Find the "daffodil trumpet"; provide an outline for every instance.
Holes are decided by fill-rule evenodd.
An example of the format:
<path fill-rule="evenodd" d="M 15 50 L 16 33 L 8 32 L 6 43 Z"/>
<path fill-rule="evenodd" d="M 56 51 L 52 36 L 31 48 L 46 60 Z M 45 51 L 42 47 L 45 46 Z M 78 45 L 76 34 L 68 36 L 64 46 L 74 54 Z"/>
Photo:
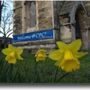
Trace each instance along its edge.
<path fill-rule="evenodd" d="M 46 54 L 46 50 L 44 49 L 40 49 L 36 52 L 35 56 L 36 58 L 36 62 L 42 61 L 46 60 L 47 55 Z"/>

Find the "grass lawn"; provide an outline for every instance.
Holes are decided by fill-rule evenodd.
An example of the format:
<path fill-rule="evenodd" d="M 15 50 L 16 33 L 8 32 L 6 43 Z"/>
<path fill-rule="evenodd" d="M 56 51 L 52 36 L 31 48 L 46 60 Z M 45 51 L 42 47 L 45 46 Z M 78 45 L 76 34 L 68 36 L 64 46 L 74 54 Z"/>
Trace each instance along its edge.
<path fill-rule="evenodd" d="M 80 61 L 81 63 L 80 70 L 78 70 L 78 71 L 67 74 L 64 78 L 60 79 L 60 77 L 66 73 L 62 71 L 63 70 L 57 68 L 54 64 L 55 62 L 51 60 L 48 58 L 47 57 L 46 61 L 39 62 L 37 63 L 35 62 L 35 58 L 33 54 L 27 53 L 25 53 L 21 56 L 25 59 L 22 61 L 18 60 L 16 64 L 13 66 L 9 65 L 4 59 L 4 56 L 0 54 L 0 82 L 3 83 L 3 82 L 6 83 L 10 82 L 19 83 L 89 83 L 90 81 L 90 53 L 84 57 L 83 58 L 82 57 Z M 56 72 L 57 70 L 57 74 Z"/>

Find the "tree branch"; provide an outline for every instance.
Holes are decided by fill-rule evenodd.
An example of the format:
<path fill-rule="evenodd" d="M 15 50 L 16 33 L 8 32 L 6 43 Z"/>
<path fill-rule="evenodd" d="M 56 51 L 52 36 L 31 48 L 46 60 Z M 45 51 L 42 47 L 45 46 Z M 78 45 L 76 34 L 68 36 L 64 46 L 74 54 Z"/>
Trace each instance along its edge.
<path fill-rule="evenodd" d="M 7 37 L 8 37 L 12 34 L 14 33 L 12 32 L 8 34 Z"/>
<path fill-rule="evenodd" d="M 7 34 L 12 31 L 14 30 L 12 29 L 11 29 L 5 33 Z"/>
<path fill-rule="evenodd" d="M 0 32 L 1 34 L 5 34 L 1 31 Z"/>

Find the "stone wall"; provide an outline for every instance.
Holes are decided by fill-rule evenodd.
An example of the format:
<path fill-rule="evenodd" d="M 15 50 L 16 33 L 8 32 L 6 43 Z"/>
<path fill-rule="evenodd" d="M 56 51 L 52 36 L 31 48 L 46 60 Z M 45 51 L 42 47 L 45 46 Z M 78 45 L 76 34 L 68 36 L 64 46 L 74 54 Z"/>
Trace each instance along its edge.
<path fill-rule="evenodd" d="M 88 18 L 87 20 L 88 24 L 88 41 L 89 45 L 88 43 L 89 47 L 90 50 L 90 1 L 89 1 L 85 3 L 85 6 L 87 10 Z"/>
<path fill-rule="evenodd" d="M 21 1 L 14 1 L 14 21 L 13 19 L 14 23 L 14 34 L 17 35 L 15 34 L 20 34 L 22 31 L 22 6 Z"/>
<path fill-rule="evenodd" d="M 87 32 L 86 33 L 88 37 L 88 39 L 86 39 L 88 40 L 84 39 L 87 43 L 88 41 L 88 47 L 90 50 L 90 1 L 83 1 L 86 13 L 86 24 L 87 22 L 85 29 L 86 27 Z M 83 24 L 82 27 L 83 28 L 84 28 Z M 83 19 L 82 17 L 83 21 L 85 20 Z"/>

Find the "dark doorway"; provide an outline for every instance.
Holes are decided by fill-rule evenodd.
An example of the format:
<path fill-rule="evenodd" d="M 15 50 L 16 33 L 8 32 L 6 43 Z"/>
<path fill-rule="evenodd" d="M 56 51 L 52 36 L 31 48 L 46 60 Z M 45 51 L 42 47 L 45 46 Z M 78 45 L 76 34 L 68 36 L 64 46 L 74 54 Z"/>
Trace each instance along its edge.
<path fill-rule="evenodd" d="M 83 47 L 82 45 L 83 49 L 87 49 L 88 47 L 88 34 L 87 25 L 87 21 L 88 19 L 86 14 L 82 6 L 79 6 L 76 12 L 76 17 L 75 15 L 76 23 L 76 28 L 75 26 L 76 30 L 75 29 L 76 33 L 76 39 L 81 39 L 82 41 Z"/>
<path fill-rule="evenodd" d="M 76 36 L 76 39 L 81 39 L 82 37 L 81 33 L 80 24 L 79 17 L 80 9 L 78 9 L 76 13 L 75 18 L 76 22 L 75 27 L 76 31 L 75 29 Z"/>

